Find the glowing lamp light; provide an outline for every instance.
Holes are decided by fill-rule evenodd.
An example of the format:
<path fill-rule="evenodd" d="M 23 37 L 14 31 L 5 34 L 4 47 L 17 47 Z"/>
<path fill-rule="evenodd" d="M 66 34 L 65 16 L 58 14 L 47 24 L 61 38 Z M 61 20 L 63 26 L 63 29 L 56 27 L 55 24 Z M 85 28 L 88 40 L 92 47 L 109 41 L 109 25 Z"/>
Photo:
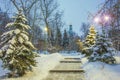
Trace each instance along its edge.
<path fill-rule="evenodd" d="M 107 21 L 111 18 L 109 16 L 104 16 L 105 21 Z"/>
<path fill-rule="evenodd" d="M 100 18 L 99 17 L 95 17 L 94 20 L 94 22 L 99 23 L 100 22 Z"/>
<path fill-rule="evenodd" d="M 46 26 L 44 29 L 47 33 L 48 30 Z"/>

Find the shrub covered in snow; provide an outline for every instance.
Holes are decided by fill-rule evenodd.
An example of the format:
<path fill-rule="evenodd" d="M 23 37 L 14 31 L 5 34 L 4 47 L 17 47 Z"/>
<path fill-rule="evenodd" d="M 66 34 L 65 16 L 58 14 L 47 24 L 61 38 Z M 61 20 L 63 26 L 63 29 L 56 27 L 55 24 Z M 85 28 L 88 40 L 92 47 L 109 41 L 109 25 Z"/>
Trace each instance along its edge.
<path fill-rule="evenodd" d="M 99 36 L 99 34 L 96 40 L 96 44 L 92 47 L 92 54 L 89 58 L 89 61 L 99 61 L 104 62 L 110 64 L 115 63 L 115 58 L 114 60 L 113 54 L 115 51 L 112 45 L 112 43 L 109 38 L 105 37 L 105 33 L 102 33 L 104 34 Z"/>
<path fill-rule="evenodd" d="M 35 66 L 36 64 L 36 63 L 35 59 L 36 55 L 33 51 L 35 49 L 31 42 L 30 41 L 29 37 L 27 36 L 29 35 L 27 31 L 28 30 L 31 28 L 29 26 L 25 24 L 27 20 L 26 19 L 24 15 L 22 15 L 21 9 L 15 18 L 15 21 L 12 23 L 8 23 L 6 27 L 7 28 L 10 30 L 6 32 L 0 37 L 2 37 L 2 41 L 1 45 L 2 47 L 0 50 L 0 55 L 1 59 L 3 62 L 3 68 L 10 70 L 12 72 L 8 75 L 11 77 L 17 76 L 21 76 L 25 74 L 26 71 L 32 70 L 32 66 Z"/>

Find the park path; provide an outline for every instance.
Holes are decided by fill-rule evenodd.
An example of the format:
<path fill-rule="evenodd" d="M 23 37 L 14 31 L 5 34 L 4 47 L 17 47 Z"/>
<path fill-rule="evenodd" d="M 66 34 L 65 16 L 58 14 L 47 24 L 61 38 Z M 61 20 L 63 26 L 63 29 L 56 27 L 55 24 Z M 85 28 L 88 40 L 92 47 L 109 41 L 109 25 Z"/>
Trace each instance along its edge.
<path fill-rule="evenodd" d="M 66 58 L 68 57 L 65 58 L 59 62 L 59 66 L 58 64 L 53 70 L 50 70 L 48 76 L 44 79 L 42 80 L 85 80 L 84 74 L 84 70 L 81 68 L 79 67 L 82 65 L 81 62 L 79 58 Z"/>

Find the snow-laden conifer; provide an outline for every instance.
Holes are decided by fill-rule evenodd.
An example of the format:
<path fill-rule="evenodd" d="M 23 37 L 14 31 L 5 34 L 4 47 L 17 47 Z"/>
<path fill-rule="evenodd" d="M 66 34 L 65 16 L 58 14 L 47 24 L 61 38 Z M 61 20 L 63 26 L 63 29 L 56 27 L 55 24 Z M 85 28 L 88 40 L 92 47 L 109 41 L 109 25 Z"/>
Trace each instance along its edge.
<path fill-rule="evenodd" d="M 31 42 L 29 38 L 29 34 L 28 31 L 30 28 L 30 26 L 26 24 L 27 21 L 24 15 L 23 16 L 21 9 L 18 14 L 15 17 L 15 21 L 11 23 L 9 23 L 6 25 L 6 29 L 7 27 L 9 31 L 6 32 L 2 34 L 1 39 L 2 37 L 2 41 L 0 45 L 2 46 L 0 50 L 0 57 L 3 62 L 3 68 L 7 69 L 11 71 L 9 74 L 10 77 L 18 76 L 22 76 L 23 75 L 28 71 L 32 70 L 32 67 L 36 65 L 36 61 L 35 60 L 36 54 L 32 51 L 36 49 L 35 48 Z"/>

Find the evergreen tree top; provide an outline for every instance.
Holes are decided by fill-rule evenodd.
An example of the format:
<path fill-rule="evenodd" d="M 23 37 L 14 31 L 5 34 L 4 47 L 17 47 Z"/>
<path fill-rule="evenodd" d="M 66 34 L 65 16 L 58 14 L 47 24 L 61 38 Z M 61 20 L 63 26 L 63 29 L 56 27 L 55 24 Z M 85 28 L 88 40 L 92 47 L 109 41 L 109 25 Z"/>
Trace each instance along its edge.
<path fill-rule="evenodd" d="M 64 36 L 67 36 L 67 32 L 65 28 L 64 32 Z"/>
<path fill-rule="evenodd" d="M 27 20 L 24 15 L 23 15 L 21 11 L 20 10 L 18 15 L 17 13 L 17 17 L 14 18 L 16 18 L 15 22 L 18 23 L 18 22 L 25 23 L 27 22 Z"/>
<path fill-rule="evenodd" d="M 30 29 L 30 26 L 25 24 L 27 21 L 27 20 L 23 14 L 22 15 L 22 10 L 19 10 L 16 16 L 14 17 L 15 21 L 7 24 L 6 27 L 6 28 L 13 27 L 11 28 L 16 28 L 24 30 L 26 29 L 26 30 Z"/>
<path fill-rule="evenodd" d="M 90 33 L 96 34 L 95 27 L 92 25 L 89 30 L 90 30 Z"/>

